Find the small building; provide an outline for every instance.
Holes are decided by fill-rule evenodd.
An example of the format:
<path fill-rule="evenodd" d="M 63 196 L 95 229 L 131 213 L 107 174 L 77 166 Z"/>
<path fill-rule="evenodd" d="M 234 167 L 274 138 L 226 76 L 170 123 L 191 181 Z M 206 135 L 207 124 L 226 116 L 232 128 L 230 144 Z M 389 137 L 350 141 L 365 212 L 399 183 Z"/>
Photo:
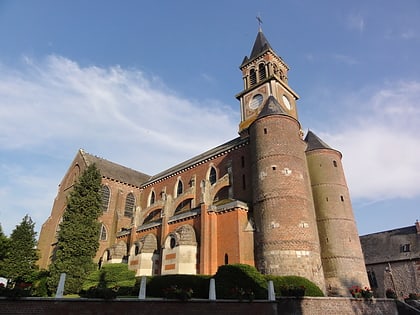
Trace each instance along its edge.
<path fill-rule="evenodd" d="M 369 280 L 376 297 L 385 297 L 387 289 L 393 290 L 399 298 L 407 297 L 409 293 L 418 293 L 420 290 L 420 222 L 416 221 L 415 225 L 361 236 L 360 238 Z"/>

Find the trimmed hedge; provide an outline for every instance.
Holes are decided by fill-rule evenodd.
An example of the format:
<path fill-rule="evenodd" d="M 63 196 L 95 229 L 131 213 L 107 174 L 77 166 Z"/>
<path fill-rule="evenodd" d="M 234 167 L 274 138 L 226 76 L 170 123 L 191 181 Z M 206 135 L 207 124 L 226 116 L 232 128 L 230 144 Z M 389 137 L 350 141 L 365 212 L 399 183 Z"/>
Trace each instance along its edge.
<path fill-rule="evenodd" d="M 99 270 L 90 273 L 83 284 L 80 294 L 81 296 L 92 297 L 102 297 L 101 294 L 107 296 L 109 292 L 105 289 L 111 289 L 115 294 L 122 295 L 131 295 L 136 282 L 134 271 L 128 270 L 127 264 L 106 264 Z"/>
<path fill-rule="evenodd" d="M 297 276 L 279 276 L 265 275 L 266 282 L 272 279 L 276 296 L 296 296 L 293 294 L 284 294 L 284 291 L 288 292 L 298 291 L 299 288 L 304 287 L 305 291 L 304 292 L 304 296 L 323 297 L 324 295 L 321 289 L 315 284 L 309 280 L 303 277 Z"/>
<path fill-rule="evenodd" d="M 267 282 L 263 275 L 258 272 L 256 268 L 249 265 L 241 264 L 232 264 L 228 265 L 224 265 L 219 267 L 215 276 L 216 290 L 217 298 L 226 299 L 267 299 L 268 294 L 267 291 Z"/>
<path fill-rule="evenodd" d="M 154 297 L 167 297 L 165 292 L 172 288 L 176 287 L 182 290 L 186 290 L 193 289 L 192 298 L 200 298 L 207 299 L 209 294 L 209 284 L 211 276 L 203 275 L 185 275 L 179 274 L 177 275 L 168 275 L 148 277 L 146 292 L 147 296 Z M 138 278 L 137 283 L 139 283 L 141 278 Z"/>

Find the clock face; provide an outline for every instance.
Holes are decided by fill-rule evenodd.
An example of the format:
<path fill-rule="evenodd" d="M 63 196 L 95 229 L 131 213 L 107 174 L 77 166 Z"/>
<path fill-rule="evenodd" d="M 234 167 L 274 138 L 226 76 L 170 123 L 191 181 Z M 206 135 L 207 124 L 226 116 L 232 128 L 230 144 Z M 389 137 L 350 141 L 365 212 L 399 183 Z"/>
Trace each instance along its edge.
<path fill-rule="evenodd" d="M 283 103 L 288 110 L 292 109 L 291 108 L 291 105 L 289 100 L 288 99 L 284 94 L 282 97 Z"/>
<path fill-rule="evenodd" d="M 256 94 L 251 100 L 249 103 L 249 108 L 253 110 L 257 109 L 261 104 L 263 101 L 263 96 L 260 94 Z"/>

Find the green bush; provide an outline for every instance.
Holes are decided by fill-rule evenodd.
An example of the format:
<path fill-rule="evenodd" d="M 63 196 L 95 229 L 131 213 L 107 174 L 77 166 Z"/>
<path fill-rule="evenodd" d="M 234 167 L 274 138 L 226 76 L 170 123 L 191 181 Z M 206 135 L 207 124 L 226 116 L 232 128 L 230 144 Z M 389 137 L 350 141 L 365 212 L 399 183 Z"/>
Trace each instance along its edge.
<path fill-rule="evenodd" d="M 267 291 L 267 282 L 263 275 L 258 272 L 256 268 L 249 265 L 241 264 L 232 264 L 230 265 L 224 265 L 219 267 L 215 276 L 216 288 L 216 294 L 217 298 L 226 299 L 267 299 L 268 294 Z"/>
<path fill-rule="evenodd" d="M 48 288 L 47 281 L 48 281 L 49 273 L 47 270 L 40 270 L 36 275 L 32 283 L 32 290 L 31 295 L 35 297 L 46 297 L 51 295 L 51 293 Z"/>
<path fill-rule="evenodd" d="M 196 298 L 201 298 L 205 299 L 208 298 L 209 290 L 209 286 L 210 276 L 204 275 L 168 275 L 148 277 L 146 292 L 147 296 L 154 297 L 171 297 L 166 294 L 176 287 L 179 290 L 189 291 L 190 288 L 193 291 L 191 297 Z M 141 278 L 138 278 L 137 283 L 139 283 Z"/>
<path fill-rule="evenodd" d="M 89 274 L 83 284 L 81 293 L 82 297 L 87 295 L 90 288 L 92 295 L 103 293 L 97 293 L 91 288 L 106 289 L 112 289 L 120 295 L 131 295 L 136 282 L 135 276 L 135 272 L 128 269 L 127 264 L 106 264 L 99 270 L 97 270 Z M 99 296 L 92 296 L 95 297 L 101 297 Z"/>
<path fill-rule="evenodd" d="M 304 295 L 307 296 L 319 297 L 323 297 L 324 295 L 321 289 L 312 282 L 304 277 L 296 276 L 278 276 L 266 275 L 265 277 L 266 281 L 272 280 L 273 282 L 275 293 L 276 291 L 276 296 L 301 296 L 301 292 L 300 288 L 304 288 Z"/>

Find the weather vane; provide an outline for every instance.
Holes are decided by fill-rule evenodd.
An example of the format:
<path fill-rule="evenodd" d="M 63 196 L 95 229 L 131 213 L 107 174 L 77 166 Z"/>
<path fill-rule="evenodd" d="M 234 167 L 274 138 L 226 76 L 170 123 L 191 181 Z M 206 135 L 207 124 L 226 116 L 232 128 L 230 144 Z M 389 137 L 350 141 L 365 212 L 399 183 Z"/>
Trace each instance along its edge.
<path fill-rule="evenodd" d="M 258 22 L 259 27 L 259 31 L 263 30 L 262 29 L 262 25 L 263 23 L 261 17 L 261 16 L 259 13 L 256 17 L 256 18 Z"/>

